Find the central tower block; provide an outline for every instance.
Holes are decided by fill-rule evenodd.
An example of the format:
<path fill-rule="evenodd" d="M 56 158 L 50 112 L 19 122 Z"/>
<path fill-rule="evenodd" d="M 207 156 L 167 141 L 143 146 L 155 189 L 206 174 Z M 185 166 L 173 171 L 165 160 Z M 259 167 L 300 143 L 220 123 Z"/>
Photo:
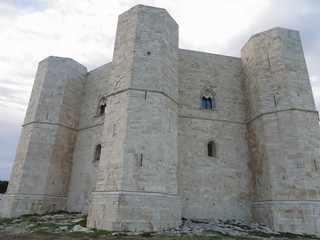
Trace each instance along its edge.
<path fill-rule="evenodd" d="M 180 224 L 181 214 L 180 200 L 178 196 L 177 179 L 178 156 L 177 152 L 178 68 L 178 26 L 166 10 L 142 5 L 138 5 L 119 16 L 118 26 L 110 79 L 113 83 L 112 89 L 108 90 L 102 146 L 96 190 L 92 193 L 88 216 L 88 226 L 108 230 L 148 231 L 174 227 Z"/>

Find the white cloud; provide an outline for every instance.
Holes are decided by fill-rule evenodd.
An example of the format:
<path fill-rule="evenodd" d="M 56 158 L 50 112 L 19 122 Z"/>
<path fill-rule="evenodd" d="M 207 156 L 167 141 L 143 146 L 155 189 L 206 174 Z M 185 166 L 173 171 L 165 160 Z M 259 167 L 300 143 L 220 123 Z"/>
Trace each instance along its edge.
<path fill-rule="evenodd" d="M 193 1 L 185 1 L 181 13 L 177 20 L 180 24 L 181 47 L 186 48 L 194 48 L 202 51 L 223 52 L 227 50 L 233 37 L 248 29 L 257 16 L 263 12 L 269 6 L 269 1 L 265 0 L 257 0 L 253 1 L 243 0 L 217 1 L 203 1 L 199 0 L 195 5 Z"/>

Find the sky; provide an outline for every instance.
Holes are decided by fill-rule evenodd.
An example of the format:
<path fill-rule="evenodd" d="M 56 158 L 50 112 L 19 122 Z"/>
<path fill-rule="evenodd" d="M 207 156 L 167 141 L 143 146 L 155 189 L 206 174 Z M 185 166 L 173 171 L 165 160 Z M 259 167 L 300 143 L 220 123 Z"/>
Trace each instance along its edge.
<path fill-rule="evenodd" d="M 317 109 L 320 110 L 320 0 L 139 0 L 0 0 L 0 44 L 1 48 L 0 61 L 0 180 L 9 180 L 11 170 L 20 133 L 38 64 L 42 60 L 49 56 L 69 57 L 84 65 L 90 70 L 112 61 L 115 36 L 118 15 L 138 4 L 143 4 L 158 7 L 165 8 L 179 25 L 179 42 L 180 48 L 232 56 L 240 57 L 240 50 L 250 37 L 255 34 L 276 27 L 282 27 L 296 30 L 300 32 Z"/>

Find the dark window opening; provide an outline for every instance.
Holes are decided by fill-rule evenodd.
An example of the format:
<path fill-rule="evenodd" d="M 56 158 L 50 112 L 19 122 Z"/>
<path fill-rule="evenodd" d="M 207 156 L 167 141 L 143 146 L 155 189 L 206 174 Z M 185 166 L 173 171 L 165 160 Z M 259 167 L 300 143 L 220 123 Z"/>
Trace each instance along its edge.
<path fill-rule="evenodd" d="M 106 105 L 107 107 L 106 100 L 104 97 L 100 100 L 97 112 L 98 115 L 102 115 L 105 114 L 106 110 Z"/>
<path fill-rule="evenodd" d="M 202 100 L 202 108 L 205 109 L 212 109 L 212 103 L 211 98 L 207 98 L 203 97 Z"/>
<path fill-rule="evenodd" d="M 105 104 L 101 104 L 100 107 L 100 113 L 99 111 L 100 115 L 105 114 L 106 104 L 104 103 Z"/>
<path fill-rule="evenodd" d="M 216 146 L 215 142 L 211 141 L 208 143 L 207 149 L 208 147 L 208 157 L 212 157 L 216 158 Z"/>
<path fill-rule="evenodd" d="M 96 146 L 94 158 L 94 162 L 99 161 L 100 160 L 101 150 L 101 145 L 99 144 Z"/>

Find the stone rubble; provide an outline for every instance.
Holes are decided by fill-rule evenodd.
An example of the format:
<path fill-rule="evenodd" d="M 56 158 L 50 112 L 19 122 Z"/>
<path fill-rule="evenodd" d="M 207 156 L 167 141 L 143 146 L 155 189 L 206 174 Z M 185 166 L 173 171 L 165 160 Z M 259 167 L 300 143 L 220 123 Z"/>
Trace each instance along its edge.
<path fill-rule="evenodd" d="M 94 231 L 90 228 L 84 227 L 83 227 L 79 225 L 75 225 L 71 230 L 70 232 L 84 232 L 89 233 Z"/>
<path fill-rule="evenodd" d="M 68 227 L 66 226 L 65 226 L 58 227 L 58 230 L 61 231 L 67 231 L 68 229 Z"/>
<path fill-rule="evenodd" d="M 258 237 L 262 235 L 279 235 L 282 233 L 274 231 L 270 228 L 266 226 L 256 223 L 246 222 L 238 220 L 229 220 L 225 221 L 219 220 L 183 220 L 183 224 L 178 227 L 160 231 L 156 232 L 113 232 L 111 236 L 126 235 L 170 235 L 174 236 L 187 235 L 202 235 L 211 236 L 217 235 L 217 233 L 230 236 L 236 237 L 240 237 L 253 236 Z"/>
<path fill-rule="evenodd" d="M 204 221 L 198 220 L 184 220 L 182 225 L 176 228 L 173 228 L 168 230 L 160 231 L 159 234 L 163 234 L 178 235 L 182 234 L 199 235 L 210 235 L 210 233 L 218 232 L 219 233 L 232 236 L 248 236 L 254 233 L 273 234 L 277 235 L 281 233 L 274 231 L 270 228 L 256 223 L 253 223 L 236 220 L 221 221 L 221 220 L 209 220 Z"/>
<path fill-rule="evenodd" d="M 40 218 L 40 220 L 45 221 L 56 219 L 63 219 L 65 218 L 65 214 L 55 214 L 53 215 L 45 215 Z"/>

